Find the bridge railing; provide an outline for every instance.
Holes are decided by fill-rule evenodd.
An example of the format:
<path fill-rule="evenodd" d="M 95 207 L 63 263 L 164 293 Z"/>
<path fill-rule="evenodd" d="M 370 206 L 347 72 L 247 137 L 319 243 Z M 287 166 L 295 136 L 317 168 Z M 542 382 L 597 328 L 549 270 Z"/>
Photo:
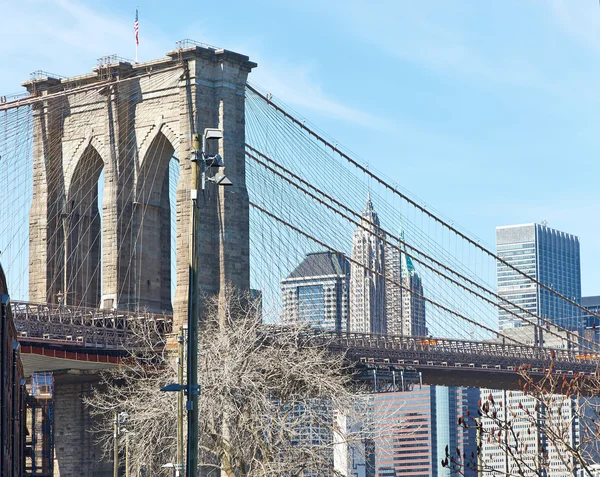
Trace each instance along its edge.
<path fill-rule="evenodd" d="M 431 354 L 438 354 L 441 358 L 445 355 L 464 355 L 467 360 L 469 356 L 473 357 L 490 356 L 507 358 L 550 362 L 552 360 L 563 362 L 580 363 L 584 361 L 597 361 L 598 356 L 585 355 L 573 349 L 557 349 L 525 345 L 501 343 L 493 341 L 473 341 L 441 338 L 393 336 L 350 332 L 337 333 L 315 329 L 307 329 L 307 338 L 321 340 L 331 348 L 361 350 L 387 350 L 408 351 Z"/>
<path fill-rule="evenodd" d="M 165 333 L 170 331 L 171 315 L 142 312 L 136 312 L 117 310 L 105 310 L 67 305 L 45 304 L 17 301 L 11 303 L 13 318 L 18 332 L 21 338 L 37 340 L 71 342 L 78 343 L 82 346 L 109 348 L 123 348 L 130 344 L 134 336 L 132 332 L 132 325 L 142 320 L 153 320 Z"/>
<path fill-rule="evenodd" d="M 553 349 L 534 346 L 502 343 L 495 341 L 473 341 L 443 338 L 395 336 L 350 332 L 337 333 L 316 328 L 306 328 L 303 332 L 306 339 L 313 343 L 325 345 L 330 349 L 345 352 L 351 351 L 353 357 L 380 355 L 411 356 L 420 359 L 435 359 L 443 364 L 445 357 L 453 360 L 452 366 L 458 361 L 492 364 L 506 361 L 548 363 L 552 360 L 567 363 L 597 363 L 598 355 L 583 354 L 573 349 Z M 15 325 L 22 338 L 41 340 L 76 342 L 87 347 L 122 348 L 132 344 L 134 337 L 132 324 L 149 320 L 157 324 L 157 331 L 165 333 L 170 332 L 171 315 L 115 310 L 105 310 L 67 305 L 33 303 L 18 301 L 11 304 Z M 265 325 L 265 332 L 274 336 L 291 325 Z"/>

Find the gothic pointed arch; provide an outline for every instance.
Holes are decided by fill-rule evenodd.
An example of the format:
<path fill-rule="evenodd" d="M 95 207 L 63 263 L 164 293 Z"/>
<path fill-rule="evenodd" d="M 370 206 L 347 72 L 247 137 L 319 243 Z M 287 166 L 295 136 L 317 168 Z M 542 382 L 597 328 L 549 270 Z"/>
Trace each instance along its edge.
<path fill-rule="evenodd" d="M 134 307 L 155 312 L 172 312 L 171 293 L 171 261 L 172 257 L 171 238 L 171 218 L 172 210 L 169 192 L 170 187 L 169 165 L 175 154 L 175 147 L 167 135 L 175 138 L 170 128 L 161 125 L 141 153 L 135 186 L 133 241 L 134 253 L 133 274 L 135 287 L 134 294 L 135 300 Z"/>
<path fill-rule="evenodd" d="M 90 141 L 82 150 L 74 167 L 66 191 L 65 201 L 62 207 L 61 216 L 65 239 L 64 258 L 64 277 L 63 289 L 65 296 L 65 303 L 90 307 L 97 307 L 100 301 L 101 287 L 100 279 L 101 273 L 101 211 L 98 205 L 99 197 L 99 180 L 104 166 L 104 162 L 99 152 Z"/>
<path fill-rule="evenodd" d="M 178 137 L 171 126 L 160 119 L 160 120 L 155 121 L 146 135 L 142 140 L 139 146 L 139 167 L 142 167 L 146 159 L 150 157 L 149 152 L 155 145 L 156 137 L 163 136 L 175 149 L 178 142 Z"/>
<path fill-rule="evenodd" d="M 81 167 L 80 164 L 85 155 L 89 153 L 89 147 L 93 148 L 103 159 L 109 157 L 108 153 L 104 144 L 98 136 L 94 134 L 93 129 L 87 136 L 75 145 L 71 153 L 66 156 L 71 158 L 66 162 L 65 169 L 65 187 L 68 191 L 70 184 L 73 179 L 74 175 L 76 169 Z"/>

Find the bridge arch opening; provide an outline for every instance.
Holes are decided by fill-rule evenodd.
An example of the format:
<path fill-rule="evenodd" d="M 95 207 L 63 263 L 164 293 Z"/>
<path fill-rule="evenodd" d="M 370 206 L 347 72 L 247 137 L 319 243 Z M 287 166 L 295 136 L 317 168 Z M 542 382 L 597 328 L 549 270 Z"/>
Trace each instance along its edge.
<path fill-rule="evenodd" d="M 132 276 L 134 288 L 132 308 L 139 310 L 145 310 L 158 313 L 172 313 L 173 308 L 172 301 L 175 292 L 176 234 L 176 204 L 175 193 L 179 176 L 179 164 L 174 145 L 161 130 L 156 134 L 141 161 L 136 181 L 133 215 L 134 215 L 133 240 L 134 259 Z"/>
<path fill-rule="evenodd" d="M 96 307 L 100 304 L 101 290 L 101 199 L 103 186 L 99 184 L 103 177 L 104 161 L 93 145 L 89 144 L 84 151 L 74 170 L 61 212 L 61 217 L 65 240 L 64 245 L 63 275 L 64 281 L 62 289 L 64 295 L 63 300 L 64 304 L 92 307 Z"/>

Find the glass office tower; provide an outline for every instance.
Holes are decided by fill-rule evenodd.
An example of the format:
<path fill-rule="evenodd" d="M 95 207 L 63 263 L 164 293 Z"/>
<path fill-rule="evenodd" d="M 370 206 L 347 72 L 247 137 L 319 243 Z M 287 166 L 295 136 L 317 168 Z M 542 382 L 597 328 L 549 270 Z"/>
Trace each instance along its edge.
<path fill-rule="evenodd" d="M 285 279 L 281 280 L 282 306 L 282 321 L 286 323 L 300 322 L 331 331 L 347 331 L 349 308 L 349 296 L 350 264 L 343 256 L 330 252 L 308 253 L 302 262 Z"/>
<path fill-rule="evenodd" d="M 589 310 L 590 314 L 583 314 L 582 320 L 583 328 L 592 328 L 600 330 L 600 318 L 596 315 L 600 315 L 600 296 L 590 296 L 586 297 L 582 297 L 582 306 Z"/>
<path fill-rule="evenodd" d="M 578 237 L 550 228 L 543 224 L 528 224 L 497 227 L 496 232 L 497 254 L 503 260 L 528 276 L 524 276 L 509 266 L 499 261 L 497 267 L 498 295 L 511 302 L 511 306 L 499 301 L 506 310 L 499 309 L 499 330 L 530 324 L 518 318 L 523 317 L 532 320 L 530 315 L 519 309 L 519 307 L 547 319 L 560 326 L 574 331 L 581 327 L 581 315 L 580 310 L 554 294 L 538 285 L 528 277 L 535 279 L 562 295 L 579 304 L 581 299 L 580 245 Z"/>

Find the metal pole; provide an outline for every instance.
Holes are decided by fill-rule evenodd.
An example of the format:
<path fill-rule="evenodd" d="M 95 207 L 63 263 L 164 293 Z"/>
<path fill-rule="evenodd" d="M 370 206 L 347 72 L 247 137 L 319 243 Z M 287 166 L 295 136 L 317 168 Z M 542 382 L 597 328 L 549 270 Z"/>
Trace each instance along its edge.
<path fill-rule="evenodd" d="M 118 417 L 116 412 L 114 412 L 113 433 L 113 446 L 114 444 L 113 453 L 113 461 L 114 459 L 113 468 L 113 477 L 118 477 L 119 470 L 118 469 L 119 465 L 118 444 Z"/>
<path fill-rule="evenodd" d="M 177 464 L 183 464 L 183 419 L 184 397 L 183 390 L 178 392 L 178 397 L 177 434 Z M 183 384 L 183 371 L 184 349 L 184 340 L 183 331 L 181 328 L 178 338 L 178 383 L 181 387 Z"/>
<path fill-rule="evenodd" d="M 130 476 L 129 469 L 129 433 L 126 434 L 126 439 L 125 458 L 125 476 L 128 477 Z"/>
<path fill-rule="evenodd" d="M 478 477 L 483 476 L 482 463 L 482 428 L 481 430 L 482 422 L 482 418 L 477 418 L 475 419 L 477 426 L 477 473 Z"/>
<path fill-rule="evenodd" d="M 198 463 L 198 395 L 199 391 L 197 378 L 198 354 L 198 308 L 196 292 L 198 285 L 196 244 L 197 240 L 197 210 L 198 188 L 198 161 L 202 161 L 199 136 L 194 134 L 192 140 L 193 155 L 192 160 L 190 228 L 189 286 L 188 327 L 187 391 L 187 427 L 188 431 L 186 477 L 197 477 Z"/>

